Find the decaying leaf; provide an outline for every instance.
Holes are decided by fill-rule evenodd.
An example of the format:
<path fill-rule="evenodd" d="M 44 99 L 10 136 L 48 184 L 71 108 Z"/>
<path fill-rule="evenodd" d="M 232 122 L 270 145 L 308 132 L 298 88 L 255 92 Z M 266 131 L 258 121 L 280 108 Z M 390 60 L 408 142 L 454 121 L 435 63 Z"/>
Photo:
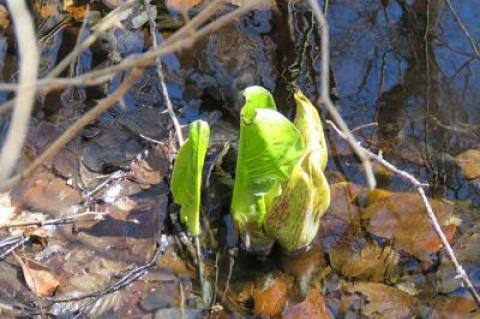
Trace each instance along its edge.
<path fill-rule="evenodd" d="M 472 299 L 464 297 L 449 297 L 445 298 L 441 298 L 435 307 L 432 313 L 429 317 L 429 319 L 476 319 L 480 318 L 480 311 L 477 305 Z"/>
<path fill-rule="evenodd" d="M 416 318 L 416 298 L 408 295 L 395 288 L 380 283 L 358 282 L 360 283 L 350 284 L 344 287 L 344 295 L 342 296 L 340 308 L 343 313 L 342 317 L 363 318 L 388 319 L 393 318 Z"/>
<path fill-rule="evenodd" d="M 374 203 L 366 208 L 363 217 L 366 222 L 366 227 L 369 232 L 377 236 L 394 241 L 396 247 L 404 250 L 422 261 L 427 263 L 431 260 L 430 255 L 442 249 L 442 243 L 435 232 L 431 223 L 427 215 L 426 209 L 420 195 L 413 193 L 396 193 L 380 201 Z M 453 207 L 445 202 L 431 199 L 429 201 L 449 242 L 454 237 L 459 220 L 453 216 Z"/>
<path fill-rule="evenodd" d="M 267 288 L 260 290 L 256 289 L 253 291 L 254 309 L 254 313 L 257 315 L 269 316 L 273 316 L 281 312 L 283 309 L 287 300 L 287 293 L 288 285 L 285 277 L 280 276 L 271 280 Z"/>
<path fill-rule="evenodd" d="M 324 298 L 318 290 L 312 290 L 311 292 L 303 302 L 293 305 L 288 306 L 283 313 L 283 319 L 295 319 L 299 318 L 306 319 L 326 319 L 333 318 L 327 309 Z"/>
<path fill-rule="evenodd" d="M 55 291 L 60 284 L 59 279 L 46 267 L 32 260 L 28 259 L 23 260 L 23 259 L 15 254 L 14 255 L 21 266 L 26 283 L 30 290 L 38 296 L 41 297 L 45 297 L 52 296 Z"/>
<path fill-rule="evenodd" d="M 373 281 L 376 282 L 394 282 L 398 274 L 398 269 L 397 265 L 399 258 L 398 253 L 390 247 L 382 247 L 378 246 L 372 242 L 361 239 L 356 240 L 341 242 L 333 247 L 329 252 L 330 262 L 333 269 L 348 278 Z"/>
<path fill-rule="evenodd" d="M 468 179 L 475 179 L 480 177 L 480 150 L 475 149 L 471 149 L 464 152 L 456 156 L 456 161 L 459 166 L 464 177 Z"/>

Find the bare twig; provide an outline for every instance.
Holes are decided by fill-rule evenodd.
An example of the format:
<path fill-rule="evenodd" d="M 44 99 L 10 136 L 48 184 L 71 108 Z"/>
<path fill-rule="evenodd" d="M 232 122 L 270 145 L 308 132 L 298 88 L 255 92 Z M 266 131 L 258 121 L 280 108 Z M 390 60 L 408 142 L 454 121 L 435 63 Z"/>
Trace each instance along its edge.
<path fill-rule="evenodd" d="M 37 80 L 39 61 L 39 55 L 35 35 L 33 20 L 24 1 L 14 0 L 7 0 L 8 5 L 15 29 L 18 46 L 18 51 L 20 66 L 19 84 L 17 92 L 17 98 L 11 124 L 4 144 L 0 156 L 0 182 L 6 179 L 10 176 L 16 165 L 27 135 L 30 118 L 33 107 L 35 95 L 35 91 L 27 89 Z"/>
<path fill-rule="evenodd" d="M 468 289 L 478 306 L 480 306 L 480 296 L 476 290 L 468 275 L 458 260 L 440 225 L 429 201 L 425 193 L 424 187 L 429 185 L 420 182 L 419 180 L 409 173 L 399 169 L 387 161 L 380 155 L 378 155 L 364 148 L 365 153 L 372 159 L 378 162 L 386 168 L 406 179 L 412 183 L 415 186 L 423 201 L 429 218 L 436 233 L 442 244 L 446 254 L 453 264 L 456 270 L 457 274 L 456 278 L 461 279 L 463 283 Z M 331 121 L 327 121 L 332 127 L 342 138 L 347 139 L 346 135 Z M 363 148 L 361 145 L 358 146 Z"/>
<path fill-rule="evenodd" d="M 17 183 L 22 179 L 30 175 L 40 166 L 46 161 L 50 159 L 59 151 L 85 127 L 97 118 L 102 113 L 115 104 L 126 93 L 139 77 L 142 72 L 142 70 L 135 68 L 116 91 L 110 95 L 85 114 L 48 147 L 39 157 L 22 172 L 0 184 L 0 189 L 5 190 L 11 187 Z"/>
<path fill-rule="evenodd" d="M 11 253 L 16 249 L 30 240 L 30 236 L 25 236 L 27 237 L 23 237 L 20 239 L 9 248 L 4 251 L 4 252 L 0 254 L 0 260 L 2 260 L 4 259 Z"/>
<path fill-rule="evenodd" d="M 474 51 L 477 58 L 480 58 L 480 51 L 478 46 L 475 40 L 470 33 L 462 21 L 455 8 L 450 0 L 445 0 L 445 2 L 449 8 L 449 9 L 453 15 L 456 22 L 461 29 L 463 33 L 464 33 L 471 45 Z"/>
<path fill-rule="evenodd" d="M 115 292 L 127 286 L 144 275 L 148 268 L 150 268 L 156 265 L 156 261 L 163 252 L 163 248 L 159 245 L 158 245 L 154 253 L 150 259 L 146 263 L 127 272 L 117 281 L 111 285 L 104 289 L 89 293 L 79 296 L 68 298 L 64 298 L 58 299 L 50 298 L 46 299 L 53 303 L 64 303 L 68 302 L 77 301 L 89 298 L 96 298 L 92 300 L 91 300 L 82 306 L 77 310 L 78 312 L 74 318 L 77 318 L 81 316 L 85 310 L 96 302 L 96 299 Z"/>
<path fill-rule="evenodd" d="M 163 69 L 162 62 L 160 57 L 156 57 L 157 72 L 160 82 L 160 84 L 164 101 L 166 104 L 168 113 L 174 126 L 179 148 L 183 144 L 184 141 L 180 125 L 173 108 L 173 105 L 170 98 L 163 73 Z M 145 5 L 149 20 L 150 33 L 152 38 L 153 47 L 154 51 L 158 46 L 157 42 L 157 38 L 156 25 L 150 5 L 150 0 L 144 0 Z"/>
<path fill-rule="evenodd" d="M 362 147 L 361 148 L 355 138 L 350 131 L 347 125 L 337 110 L 330 97 L 330 85 L 329 81 L 330 69 L 330 63 L 329 30 L 328 24 L 317 1 L 315 0 L 309 0 L 310 5 L 319 23 L 321 36 L 321 97 L 318 104 L 324 104 L 333 119 L 338 125 L 346 137 L 347 142 L 348 142 L 361 161 L 366 175 L 367 183 L 371 189 L 375 188 L 376 182 L 375 178 L 369 157 L 365 153 Z"/>
<path fill-rule="evenodd" d="M 46 220 L 25 221 L 21 222 L 14 222 L 6 224 L 0 224 L 0 229 L 11 228 L 23 227 L 28 226 L 39 226 L 56 225 L 60 225 L 71 224 L 80 221 L 84 221 L 95 220 L 97 221 L 104 220 L 105 213 L 95 212 L 85 212 L 74 215 L 60 218 Z"/>

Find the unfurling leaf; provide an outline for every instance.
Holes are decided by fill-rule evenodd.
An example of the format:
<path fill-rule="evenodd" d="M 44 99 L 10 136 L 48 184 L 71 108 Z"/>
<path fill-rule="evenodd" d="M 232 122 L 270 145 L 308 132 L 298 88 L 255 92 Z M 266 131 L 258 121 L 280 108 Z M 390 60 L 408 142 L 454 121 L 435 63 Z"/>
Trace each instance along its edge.
<path fill-rule="evenodd" d="M 296 115 L 294 122 L 302 136 L 305 147 L 301 158 L 297 163 L 290 178 L 282 186 L 283 190 L 281 195 L 275 199 L 265 218 L 265 229 L 268 234 L 276 239 L 279 244 L 287 251 L 294 251 L 309 245 L 316 235 L 319 229 L 320 219 L 327 209 L 330 203 L 330 189 L 323 172 L 327 164 L 328 156 L 322 124 L 317 111 L 308 99 L 298 90 L 294 96 L 297 108 Z"/>
<path fill-rule="evenodd" d="M 263 223 L 265 215 L 274 199 L 281 193 L 280 183 L 288 179 L 303 150 L 303 144 L 301 136 L 296 127 L 285 117 L 276 110 L 275 104 L 272 96 L 266 89 L 256 86 L 247 88 L 244 92 L 246 101 L 241 111 L 240 137 L 237 157 L 235 181 L 231 209 L 233 218 L 239 229 L 242 236 L 250 242 L 246 242 L 247 249 L 253 250 L 262 249 L 267 245 L 271 244 L 272 240 L 263 232 Z"/>
<path fill-rule="evenodd" d="M 180 216 L 181 221 L 186 225 L 188 230 L 195 236 L 199 235 L 200 231 L 200 224 L 199 219 L 201 194 L 202 172 L 208 145 L 210 132 L 208 124 L 200 120 L 191 123 L 189 127 L 189 137 L 181 147 L 178 153 L 174 166 L 171 181 L 171 189 L 174 199 L 177 204 L 181 205 Z"/>

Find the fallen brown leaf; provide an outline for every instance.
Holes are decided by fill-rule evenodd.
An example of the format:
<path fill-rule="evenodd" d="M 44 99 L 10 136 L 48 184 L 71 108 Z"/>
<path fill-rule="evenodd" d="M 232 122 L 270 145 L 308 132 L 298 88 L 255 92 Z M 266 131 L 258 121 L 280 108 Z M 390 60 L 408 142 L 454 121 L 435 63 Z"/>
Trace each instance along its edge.
<path fill-rule="evenodd" d="M 318 290 L 312 290 L 305 300 L 303 302 L 287 307 L 283 313 L 283 319 L 295 319 L 299 318 L 306 319 L 327 319 L 331 318 L 326 306 L 324 298 Z"/>
<path fill-rule="evenodd" d="M 262 290 L 254 289 L 253 293 L 254 307 L 254 312 L 256 315 L 273 316 L 281 312 L 286 302 L 288 284 L 284 277 L 278 277 L 273 279 L 269 286 L 265 289 Z"/>
<path fill-rule="evenodd" d="M 464 177 L 468 179 L 474 179 L 480 177 L 480 150 L 472 149 L 464 152 L 456 156 L 456 161 L 459 166 Z"/>
<path fill-rule="evenodd" d="M 15 254 L 13 254 L 21 266 L 26 283 L 30 290 L 38 296 L 43 297 L 52 296 L 55 291 L 60 284 L 59 280 L 55 277 L 48 268 L 32 260 L 27 259 L 23 260 L 22 258 Z"/>
<path fill-rule="evenodd" d="M 420 195 L 413 193 L 396 193 L 372 204 L 365 209 L 363 216 L 367 230 L 374 235 L 391 240 L 395 240 L 395 246 L 427 263 L 431 260 L 430 255 L 442 249 L 442 244 L 435 231 L 427 215 L 426 209 Z M 453 207 L 445 202 L 429 199 L 430 203 L 448 240 L 452 239 L 456 231 L 457 223 L 460 221 L 453 216 Z"/>

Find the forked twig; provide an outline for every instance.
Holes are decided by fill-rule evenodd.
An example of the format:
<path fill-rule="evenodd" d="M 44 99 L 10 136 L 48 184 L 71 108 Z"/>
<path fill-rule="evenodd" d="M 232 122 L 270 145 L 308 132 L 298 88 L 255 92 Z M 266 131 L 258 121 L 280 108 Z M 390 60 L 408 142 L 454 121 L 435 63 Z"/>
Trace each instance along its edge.
<path fill-rule="evenodd" d="M 422 199 L 426 209 L 428 217 L 432 224 L 435 232 L 440 240 L 442 244 L 446 254 L 453 264 L 456 270 L 457 274 L 456 278 L 460 278 L 471 294 L 478 307 L 480 307 L 480 296 L 476 290 L 468 275 L 458 260 L 448 240 L 441 227 L 430 203 L 425 193 L 424 187 L 428 186 L 428 184 L 421 183 L 418 179 L 411 174 L 395 167 L 394 165 L 387 161 L 380 155 L 375 154 L 369 150 L 364 148 L 360 144 L 358 146 L 363 148 L 366 155 L 376 161 L 389 170 L 397 174 L 411 182 L 416 188 Z M 346 135 L 331 121 L 326 121 L 343 139 L 347 139 Z"/>
<path fill-rule="evenodd" d="M 367 183 L 370 189 L 374 189 L 376 185 L 376 182 L 370 159 L 361 148 L 342 117 L 337 110 L 330 97 L 330 81 L 329 77 L 330 73 L 330 58 L 329 35 L 329 27 L 324 15 L 317 1 L 318 0 L 309 0 L 310 5 L 319 23 L 319 27 L 321 36 L 321 97 L 318 102 L 320 104 L 324 104 L 333 119 L 338 125 L 345 136 L 347 141 L 350 145 L 361 161 L 365 172 Z"/>

